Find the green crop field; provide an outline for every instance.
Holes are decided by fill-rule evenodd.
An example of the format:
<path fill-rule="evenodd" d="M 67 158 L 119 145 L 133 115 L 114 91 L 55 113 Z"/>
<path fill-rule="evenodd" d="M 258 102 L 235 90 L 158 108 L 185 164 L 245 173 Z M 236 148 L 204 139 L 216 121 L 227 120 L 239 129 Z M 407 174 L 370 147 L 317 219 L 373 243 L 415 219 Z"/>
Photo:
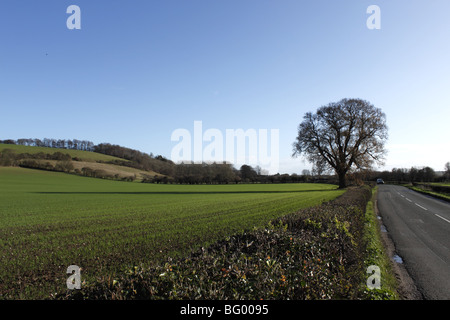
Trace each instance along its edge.
<path fill-rule="evenodd" d="M 231 234 L 266 225 L 271 219 L 333 199 L 344 192 L 333 185 L 315 184 L 164 185 L 123 182 L 89 178 L 60 173 L 18 168 L 0 167 L 0 298 L 46 298 L 55 293 L 66 290 L 67 266 L 76 265 L 82 268 L 82 281 L 87 281 L 122 271 L 128 267 L 141 264 L 148 265 L 160 263 L 169 256 L 173 257 L 188 254 L 191 249 L 210 244 Z"/>

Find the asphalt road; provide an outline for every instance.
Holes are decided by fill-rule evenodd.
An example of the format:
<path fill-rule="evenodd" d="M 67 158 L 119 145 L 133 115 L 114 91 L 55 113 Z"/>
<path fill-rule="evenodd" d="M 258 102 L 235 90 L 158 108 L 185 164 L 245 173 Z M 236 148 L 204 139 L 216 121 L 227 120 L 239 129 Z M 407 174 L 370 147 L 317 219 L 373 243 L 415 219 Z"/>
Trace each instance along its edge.
<path fill-rule="evenodd" d="M 390 237 L 394 243 L 396 252 L 400 257 L 418 289 L 426 300 L 450 300 L 450 203 L 421 194 L 404 187 L 391 185 L 380 185 L 377 199 L 379 213 Z"/>

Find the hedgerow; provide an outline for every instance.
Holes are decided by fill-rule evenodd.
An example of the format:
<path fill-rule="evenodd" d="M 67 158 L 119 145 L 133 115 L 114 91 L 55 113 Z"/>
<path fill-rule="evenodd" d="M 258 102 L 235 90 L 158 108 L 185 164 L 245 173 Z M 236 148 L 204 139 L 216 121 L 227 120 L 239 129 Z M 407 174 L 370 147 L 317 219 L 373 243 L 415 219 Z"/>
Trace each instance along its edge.
<path fill-rule="evenodd" d="M 84 283 L 81 290 L 68 291 L 55 296 L 56 299 L 243 299 L 251 300 L 266 299 L 360 299 L 365 247 L 363 233 L 365 207 L 371 196 L 370 187 L 349 188 L 346 193 L 334 200 L 315 207 L 308 208 L 272 221 L 268 226 L 248 231 L 228 237 L 206 248 L 198 249 L 185 258 L 168 258 L 162 263 L 156 266 L 131 266 L 122 273 L 103 277 L 94 283 Z"/>

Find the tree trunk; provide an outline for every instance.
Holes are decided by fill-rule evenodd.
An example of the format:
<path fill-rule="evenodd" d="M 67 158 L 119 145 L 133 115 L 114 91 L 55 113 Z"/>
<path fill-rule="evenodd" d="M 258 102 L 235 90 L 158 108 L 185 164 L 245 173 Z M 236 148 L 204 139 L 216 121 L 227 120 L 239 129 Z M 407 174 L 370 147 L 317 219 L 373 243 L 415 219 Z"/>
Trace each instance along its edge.
<path fill-rule="evenodd" d="M 339 189 L 347 188 L 346 187 L 346 173 L 345 171 L 342 171 L 338 172 L 339 185 Z"/>

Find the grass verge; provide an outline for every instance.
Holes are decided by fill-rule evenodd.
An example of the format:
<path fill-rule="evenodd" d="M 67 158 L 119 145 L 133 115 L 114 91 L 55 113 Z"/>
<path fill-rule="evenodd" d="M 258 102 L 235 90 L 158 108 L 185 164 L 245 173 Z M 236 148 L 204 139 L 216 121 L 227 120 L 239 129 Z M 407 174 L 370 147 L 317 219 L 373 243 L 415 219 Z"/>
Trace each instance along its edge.
<path fill-rule="evenodd" d="M 450 196 L 447 194 L 435 192 L 428 190 L 423 189 L 419 187 L 408 185 L 403 185 L 406 187 L 414 191 L 427 195 L 449 202 L 450 202 Z"/>
<path fill-rule="evenodd" d="M 369 289 L 367 283 L 363 283 L 361 288 L 363 299 L 378 300 L 398 300 L 399 296 L 397 292 L 397 288 L 398 284 L 393 272 L 390 259 L 386 252 L 381 239 L 381 234 L 380 227 L 375 210 L 375 201 L 378 187 L 374 187 L 372 190 L 372 197 L 367 204 L 364 219 L 365 223 L 364 232 L 364 240 L 366 248 L 364 263 L 366 271 L 371 266 L 375 266 L 379 268 L 380 274 L 380 289 Z M 371 275 L 369 273 L 364 276 L 367 278 Z"/>

